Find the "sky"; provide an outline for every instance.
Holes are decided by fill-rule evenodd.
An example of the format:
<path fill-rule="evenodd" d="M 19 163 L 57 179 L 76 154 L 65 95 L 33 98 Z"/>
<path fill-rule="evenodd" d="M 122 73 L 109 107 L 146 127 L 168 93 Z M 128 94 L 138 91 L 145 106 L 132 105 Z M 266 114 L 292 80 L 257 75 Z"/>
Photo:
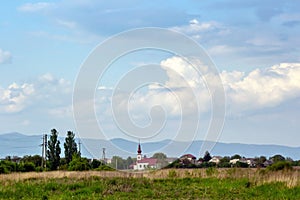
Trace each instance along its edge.
<path fill-rule="evenodd" d="M 29 135 L 48 133 L 55 127 L 63 136 L 69 129 L 83 137 L 98 137 L 95 131 L 86 126 L 84 131 L 77 130 L 78 126 L 74 120 L 73 96 L 74 86 L 82 65 L 95 48 L 112 36 L 128 30 L 147 27 L 156 27 L 178 32 L 187 36 L 199 44 L 215 64 L 222 82 L 226 99 L 225 106 L 226 110 L 223 129 L 218 138 L 222 142 L 233 142 L 259 144 L 274 144 L 292 146 L 300 146 L 300 112 L 300 2 L 292 0 L 239 1 L 235 0 L 220 1 L 216 0 L 156 1 L 133 0 L 129 1 L 76 0 L 36 1 L 14 0 L 3 2 L 0 11 L 0 133 L 17 132 Z M 191 140 L 204 138 L 210 124 L 212 115 L 211 94 L 205 81 L 206 74 L 198 75 L 191 65 L 178 55 L 156 49 L 144 49 L 121 56 L 112 62 L 105 74 L 101 77 L 95 90 L 95 114 L 106 139 L 119 138 L 134 140 L 145 136 L 154 141 L 166 139 Z M 131 119 L 137 125 L 142 128 L 152 123 L 160 124 L 161 116 L 166 115 L 164 126 L 160 133 L 152 133 L 148 135 L 136 135 L 124 134 L 116 124 L 112 106 L 112 94 L 117 91 L 117 83 L 132 70 L 147 64 L 156 64 L 157 70 L 133 78 L 138 80 L 147 77 L 154 77 L 161 80 L 162 85 L 154 84 L 142 85 L 133 92 L 127 107 L 122 107 L 125 94 L 118 93 L 121 119 L 123 111 L 129 110 Z M 190 128 L 194 122 L 193 115 L 199 117 L 199 129 L 195 135 L 176 135 L 178 128 L 184 124 Z M 164 114 L 155 111 L 157 104 L 163 108 Z M 196 97 L 190 97 L 187 89 L 192 89 Z M 185 77 L 186 86 L 177 75 Z M 183 110 L 188 118 L 182 119 L 181 115 Z M 195 110 L 196 104 L 201 106 Z"/>

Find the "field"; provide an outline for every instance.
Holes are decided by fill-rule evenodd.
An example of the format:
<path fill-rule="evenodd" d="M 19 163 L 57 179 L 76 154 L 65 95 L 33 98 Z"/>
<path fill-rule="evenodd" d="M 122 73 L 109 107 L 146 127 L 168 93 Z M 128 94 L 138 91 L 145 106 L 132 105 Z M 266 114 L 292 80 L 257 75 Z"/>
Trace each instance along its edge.
<path fill-rule="evenodd" d="M 38 173 L 20 173 L 0 175 L 0 199 L 300 199 L 300 177 L 299 170 L 269 172 L 265 170 L 232 168 L 230 169 L 220 169 L 210 168 L 208 169 L 178 169 L 162 170 L 142 173 L 112 172 L 101 172 L 97 171 L 77 172 L 58 171 Z"/>

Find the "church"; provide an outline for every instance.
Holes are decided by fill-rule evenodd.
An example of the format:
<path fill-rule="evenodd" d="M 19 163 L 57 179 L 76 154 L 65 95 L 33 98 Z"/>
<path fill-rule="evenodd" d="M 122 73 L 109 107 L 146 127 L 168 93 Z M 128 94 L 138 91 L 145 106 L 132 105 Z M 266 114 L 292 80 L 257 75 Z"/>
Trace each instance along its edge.
<path fill-rule="evenodd" d="M 159 161 L 155 158 L 148 158 L 144 157 L 143 159 L 142 154 L 142 152 L 140 142 L 138 145 L 137 156 L 137 160 L 135 164 L 133 165 L 133 169 L 136 170 L 142 170 L 153 169 L 157 169 L 158 165 L 157 161 Z"/>

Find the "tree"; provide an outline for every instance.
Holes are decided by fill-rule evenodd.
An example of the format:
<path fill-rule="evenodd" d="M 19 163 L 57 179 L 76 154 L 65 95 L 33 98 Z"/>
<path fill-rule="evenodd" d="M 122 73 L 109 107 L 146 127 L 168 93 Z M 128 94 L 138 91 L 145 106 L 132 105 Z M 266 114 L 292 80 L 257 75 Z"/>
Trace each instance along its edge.
<path fill-rule="evenodd" d="M 236 154 L 232 156 L 231 159 L 241 159 L 242 157 L 240 155 Z"/>
<path fill-rule="evenodd" d="M 19 161 L 24 162 L 30 162 L 34 163 L 35 167 L 41 166 L 42 161 L 42 157 L 40 155 L 36 155 L 32 156 L 30 155 L 26 155 Z"/>
<path fill-rule="evenodd" d="M 75 143 L 75 135 L 72 131 L 68 131 L 67 134 L 67 138 L 66 136 L 64 146 L 65 152 L 64 150 L 66 162 L 68 165 L 72 160 L 72 158 L 73 154 L 77 154 L 78 153 L 76 141 Z"/>
<path fill-rule="evenodd" d="M 204 162 L 209 162 L 207 161 L 211 160 L 212 157 L 211 156 L 209 152 L 207 151 L 206 151 L 204 156 L 203 159 Z"/>
<path fill-rule="evenodd" d="M 154 158 L 158 159 L 163 160 L 167 158 L 166 154 L 162 153 L 156 153 L 151 157 Z"/>
<path fill-rule="evenodd" d="M 278 155 L 275 155 L 271 157 L 270 156 L 270 160 L 271 160 L 275 163 L 281 161 L 285 161 L 285 159 L 282 155 L 276 154 Z"/>
<path fill-rule="evenodd" d="M 51 135 L 49 141 L 48 139 L 48 143 L 47 147 L 48 149 L 46 153 L 47 153 L 47 158 L 49 162 L 51 171 L 52 170 L 56 170 L 58 167 L 60 163 L 60 152 L 61 154 L 60 142 L 58 139 L 58 133 L 56 129 L 52 129 L 51 131 Z"/>
<path fill-rule="evenodd" d="M 161 168 L 165 166 L 169 164 L 168 163 L 166 159 L 167 159 L 167 155 L 163 153 L 155 153 L 152 157 L 152 158 L 156 158 L 157 160 L 157 164 L 158 166 L 156 167 Z"/>
<path fill-rule="evenodd" d="M 264 156 L 262 156 L 254 158 L 254 160 L 257 166 L 259 167 L 263 167 L 264 166 L 263 163 L 268 159 Z"/>

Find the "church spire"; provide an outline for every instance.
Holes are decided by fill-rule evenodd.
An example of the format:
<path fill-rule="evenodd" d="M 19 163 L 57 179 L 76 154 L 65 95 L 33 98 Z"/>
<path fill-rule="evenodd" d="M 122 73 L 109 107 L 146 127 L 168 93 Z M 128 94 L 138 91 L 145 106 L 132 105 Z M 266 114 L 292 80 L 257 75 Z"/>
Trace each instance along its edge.
<path fill-rule="evenodd" d="M 141 141 L 139 141 L 137 153 L 140 154 L 142 153 L 140 142 Z"/>
<path fill-rule="evenodd" d="M 140 141 L 139 141 L 137 153 L 138 153 L 137 156 L 137 161 L 143 160 L 142 159 L 142 153 L 141 155 L 142 151 L 141 148 Z"/>

